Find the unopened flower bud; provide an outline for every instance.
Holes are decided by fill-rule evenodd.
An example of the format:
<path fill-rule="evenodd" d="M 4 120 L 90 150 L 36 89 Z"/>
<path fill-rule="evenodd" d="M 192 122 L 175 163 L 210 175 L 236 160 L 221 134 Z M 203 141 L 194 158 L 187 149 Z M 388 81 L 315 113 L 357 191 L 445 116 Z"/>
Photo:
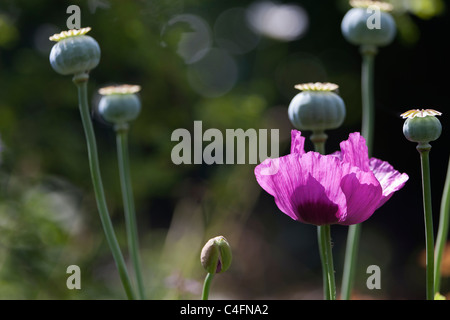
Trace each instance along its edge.
<path fill-rule="evenodd" d="M 302 91 L 293 98 L 289 106 L 288 111 L 289 118 L 294 127 L 300 130 L 307 130 L 316 131 L 339 128 L 345 119 L 346 111 L 344 102 L 340 96 L 334 92 L 339 86 L 331 83 L 306 83 L 294 87 Z"/>
<path fill-rule="evenodd" d="M 392 6 L 391 4 L 379 1 L 355 0 L 350 2 L 353 8 L 348 11 L 344 17 L 341 24 L 341 31 L 346 40 L 355 45 L 364 46 L 373 46 L 377 47 L 382 46 L 386 46 L 392 42 L 396 34 L 396 25 L 394 19 L 388 11 L 392 11 Z"/>
<path fill-rule="evenodd" d="M 226 238 L 222 236 L 218 236 L 209 240 L 202 249 L 201 254 L 201 263 L 202 265 L 208 273 L 220 273 L 226 271 L 230 267 L 232 259 L 232 255 L 230 246 Z"/>
<path fill-rule="evenodd" d="M 139 97 L 135 94 L 140 91 L 140 86 L 134 85 L 121 85 L 117 86 L 111 86 L 100 89 L 99 92 L 102 96 L 98 106 L 98 110 L 101 116 L 107 121 L 115 125 L 124 124 L 136 119 L 140 112 L 141 108 L 141 103 Z"/>
<path fill-rule="evenodd" d="M 424 110 L 411 110 L 406 112 L 401 115 L 406 120 L 403 126 L 403 132 L 406 138 L 410 141 L 425 144 L 435 140 L 439 138 L 441 134 L 442 130 L 442 126 L 440 122 L 436 117 L 437 115 L 441 115 L 441 113 L 435 110 L 429 109 Z"/>
<path fill-rule="evenodd" d="M 63 75 L 78 75 L 87 73 L 98 65 L 100 60 L 100 48 L 96 40 L 85 34 L 92 29 L 88 27 L 77 30 L 75 29 L 61 32 L 50 37 L 50 40 L 58 42 L 52 47 L 50 54 L 50 64 L 55 71 Z"/>

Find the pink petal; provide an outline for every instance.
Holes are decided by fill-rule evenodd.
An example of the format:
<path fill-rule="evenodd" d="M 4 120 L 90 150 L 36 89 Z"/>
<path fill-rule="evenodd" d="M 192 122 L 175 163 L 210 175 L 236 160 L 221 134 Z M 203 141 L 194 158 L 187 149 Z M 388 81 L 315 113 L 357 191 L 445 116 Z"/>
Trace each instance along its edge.
<path fill-rule="evenodd" d="M 291 130 L 291 154 L 296 153 L 303 155 L 305 153 L 304 148 L 305 137 L 301 136 L 301 132 L 296 130 Z"/>
<path fill-rule="evenodd" d="M 339 224 L 346 225 L 350 225 L 360 223 L 366 220 L 375 212 L 382 197 L 382 190 L 381 186 L 373 173 L 369 171 L 365 172 L 350 166 L 349 164 L 344 164 L 343 172 L 349 172 L 342 178 L 341 185 L 342 190 L 345 195 L 347 204 L 347 216 L 339 222 Z"/>
<path fill-rule="evenodd" d="M 324 186 L 319 183 L 316 179 L 309 175 L 305 185 L 300 186 L 295 190 L 291 200 L 293 203 L 297 211 L 297 218 L 300 222 L 318 225 L 333 224 L 339 221 L 339 213 L 341 212 L 338 205 L 334 203 L 327 197 Z"/>
<path fill-rule="evenodd" d="M 296 153 L 285 156 L 278 159 L 279 170 L 276 174 L 270 175 L 265 175 L 261 174 L 262 170 L 267 168 L 275 159 L 267 159 L 262 163 L 256 167 L 255 172 L 256 179 L 263 189 L 273 196 L 279 209 L 293 219 L 306 223 L 319 224 L 327 224 L 334 223 L 339 220 L 345 209 L 345 197 L 340 188 L 340 180 L 342 176 L 340 168 L 340 161 L 333 157 L 323 156 L 314 152 L 308 152 L 302 156 Z"/>
<path fill-rule="evenodd" d="M 343 141 L 340 143 L 341 153 L 341 157 L 342 161 L 350 163 L 350 164 L 359 168 L 364 171 L 370 171 L 369 164 L 368 151 L 365 139 L 361 136 L 359 132 L 355 132 L 350 134 L 348 140 Z"/>
<path fill-rule="evenodd" d="M 263 189 L 275 198 L 275 201 L 279 209 L 293 219 L 297 220 L 296 210 L 294 209 L 290 200 L 293 193 L 299 184 L 299 175 L 291 173 L 300 171 L 300 161 L 296 155 L 288 155 L 283 157 L 272 159 L 268 158 L 255 168 L 255 175 L 257 181 Z"/>
<path fill-rule="evenodd" d="M 307 152 L 301 159 L 301 166 L 303 179 L 302 184 L 297 187 L 291 200 L 297 210 L 298 220 L 303 222 L 317 225 L 330 224 L 335 223 L 340 220 L 346 209 L 345 197 L 340 188 L 340 181 L 342 177 L 342 173 L 340 161 L 334 157 L 324 156 L 314 152 Z"/>
<path fill-rule="evenodd" d="M 375 158 L 370 158 L 370 168 L 381 185 L 382 189 L 382 198 L 379 203 L 377 207 L 381 207 L 385 202 L 391 198 L 394 193 L 402 188 L 405 184 L 409 177 L 406 173 L 401 173 L 394 169 L 389 163 Z"/>

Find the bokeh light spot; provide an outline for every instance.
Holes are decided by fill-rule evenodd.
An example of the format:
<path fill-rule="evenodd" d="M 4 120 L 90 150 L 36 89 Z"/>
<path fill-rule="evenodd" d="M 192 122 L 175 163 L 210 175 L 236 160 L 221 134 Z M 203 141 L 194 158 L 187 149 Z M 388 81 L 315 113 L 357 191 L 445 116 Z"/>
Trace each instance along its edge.
<path fill-rule="evenodd" d="M 304 35 L 308 28 L 309 22 L 308 14 L 301 6 L 294 4 L 277 4 L 270 1 L 259 1 L 250 5 L 247 10 L 247 17 L 250 24 L 254 30 L 262 35 L 282 41 L 292 41 L 298 39 Z"/>
<path fill-rule="evenodd" d="M 186 64 L 190 64 L 198 61 L 204 57 L 211 47 L 212 41 L 210 26 L 201 17 L 191 14 L 180 14 L 171 18 L 163 29 L 162 34 L 162 46 L 171 46 L 175 47 L 178 54 L 182 57 Z"/>
<path fill-rule="evenodd" d="M 253 31 L 248 24 L 246 16 L 246 10 L 242 8 L 232 8 L 223 12 L 217 19 L 214 26 L 215 42 L 222 48 L 233 54 L 244 54 L 254 49 L 258 44 L 261 36 Z"/>
<path fill-rule="evenodd" d="M 203 59 L 189 66 L 188 73 L 188 79 L 191 86 L 195 91 L 204 96 L 209 97 L 218 97 L 228 92 L 236 83 L 238 76 L 238 69 L 236 63 L 232 57 L 225 51 L 217 48 L 212 48 Z"/>

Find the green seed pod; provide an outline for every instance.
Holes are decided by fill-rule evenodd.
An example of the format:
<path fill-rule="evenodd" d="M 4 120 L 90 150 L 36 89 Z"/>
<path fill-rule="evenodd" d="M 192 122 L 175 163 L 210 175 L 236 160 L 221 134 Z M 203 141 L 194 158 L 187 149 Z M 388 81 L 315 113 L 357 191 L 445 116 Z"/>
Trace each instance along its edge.
<path fill-rule="evenodd" d="M 395 22 L 392 16 L 388 11 L 392 9 L 389 4 L 376 1 L 352 1 L 351 3 L 354 7 L 347 12 L 342 21 L 341 26 L 341 30 L 343 35 L 346 40 L 355 45 L 362 46 L 372 46 L 379 47 L 389 45 L 393 40 L 397 32 Z"/>
<path fill-rule="evenodd" d="M 201 263 L 202 265 L 208 273 L 220 273 L 226 271 L 230 267 L 232 259 L 232 255 L 230 246 L 226 238 L 222 236 L 218 236 L 209 240 L 202 249 L 201 254 Z"/>
<path fill-rule="evenodd" d="M 440 137 L 442 130 L 442 126 L 439 120 L 434 116 L 442 114 L 440 112 L 430 109 L 424 110 L 411 110 L 402 114 L 401 116 L 406 119 L 406 120 L 403 126 L 403 132 L 405 136 L 409 141 L 416 142 L 420 144 L 425 144 L 438 139 Z"/>
<path fill-rule="evenodd" d="M 288 111 L 289 118 L 294 127 L 300 130 L 320 131 L 337 128 L 342 125 L 343 121 L 345 120 L 346 110 L 344 102 L 341 97 L 332 91 L 338 89 L 337 85 L 329 83 L 309 83 L 295 86 L 298 89 L 303 91 L 293 98 L 289 106 Z"/>
<path fill-rule="evenodd" d="M 140 112 L 141 108 L 141 101 L 135 93 L 140 92 L 140 86 L 134 85 L 122 85 L 118 86 L 111 86 L 100 89 L 99 92 L 102 96 L 98 106 L 98 110 L 103 119 L 113 124 L 124 124 L 136 119 Z"/>
<path fill-rule="evenodd" d="M 54 35 L 49 39 L 57 42 L 52 48 L 50 54 L 50 63 L 53 69 L 60 74 L 65 75 L 77 75 L 87 73 L 99 64 L 101 52 L 100 53 L 100 48 L 96 40 L 89 36 L 84 35 L 92 29 L 90 28 L 82 28 L 84 29 L 64 31 L 59 34 Z"/>

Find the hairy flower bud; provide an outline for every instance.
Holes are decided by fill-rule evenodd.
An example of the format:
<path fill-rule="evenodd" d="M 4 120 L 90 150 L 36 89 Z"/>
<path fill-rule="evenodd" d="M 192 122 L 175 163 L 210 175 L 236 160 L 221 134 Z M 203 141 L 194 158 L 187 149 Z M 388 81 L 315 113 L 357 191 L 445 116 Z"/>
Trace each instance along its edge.
<path fill-rule="evenodd" d="M 100 48 L 96 40 L 85 34 L 92 29 L 88 27 L 77 30 L 64 31 L 58 34 L 53 35 L 49 40 L 58 42 L 52 47 L 50 54 L 50 64 L 55 71 L 63 75 L 77 75 L 87 73 L 98 65 L 100 60 Z"/>
<path fill-rule="evenodd" d="M 293 98 L 289 106 L 288 111 L 289 118 L 294 127 L 300 130 L 312 130 L 310 131 L 333 129 L 337 128 L 342 125 L 346 114 L 345 104 L 340 96 L 333 92 L 339 86 L 329 83 L 308 83 L 295 86 L 298 89 L 303 91 Z"/>
<path fill-rule="evenodd" d="M 202 249 L 201 254 L 201 263 L 202 265 L 208 273 L 220 273 L 226 271 L 230 267 L 232 259 L 232 255 L 230 246 L 226 238 L 222 236 L 218 236 L 209 240 Z"/>

